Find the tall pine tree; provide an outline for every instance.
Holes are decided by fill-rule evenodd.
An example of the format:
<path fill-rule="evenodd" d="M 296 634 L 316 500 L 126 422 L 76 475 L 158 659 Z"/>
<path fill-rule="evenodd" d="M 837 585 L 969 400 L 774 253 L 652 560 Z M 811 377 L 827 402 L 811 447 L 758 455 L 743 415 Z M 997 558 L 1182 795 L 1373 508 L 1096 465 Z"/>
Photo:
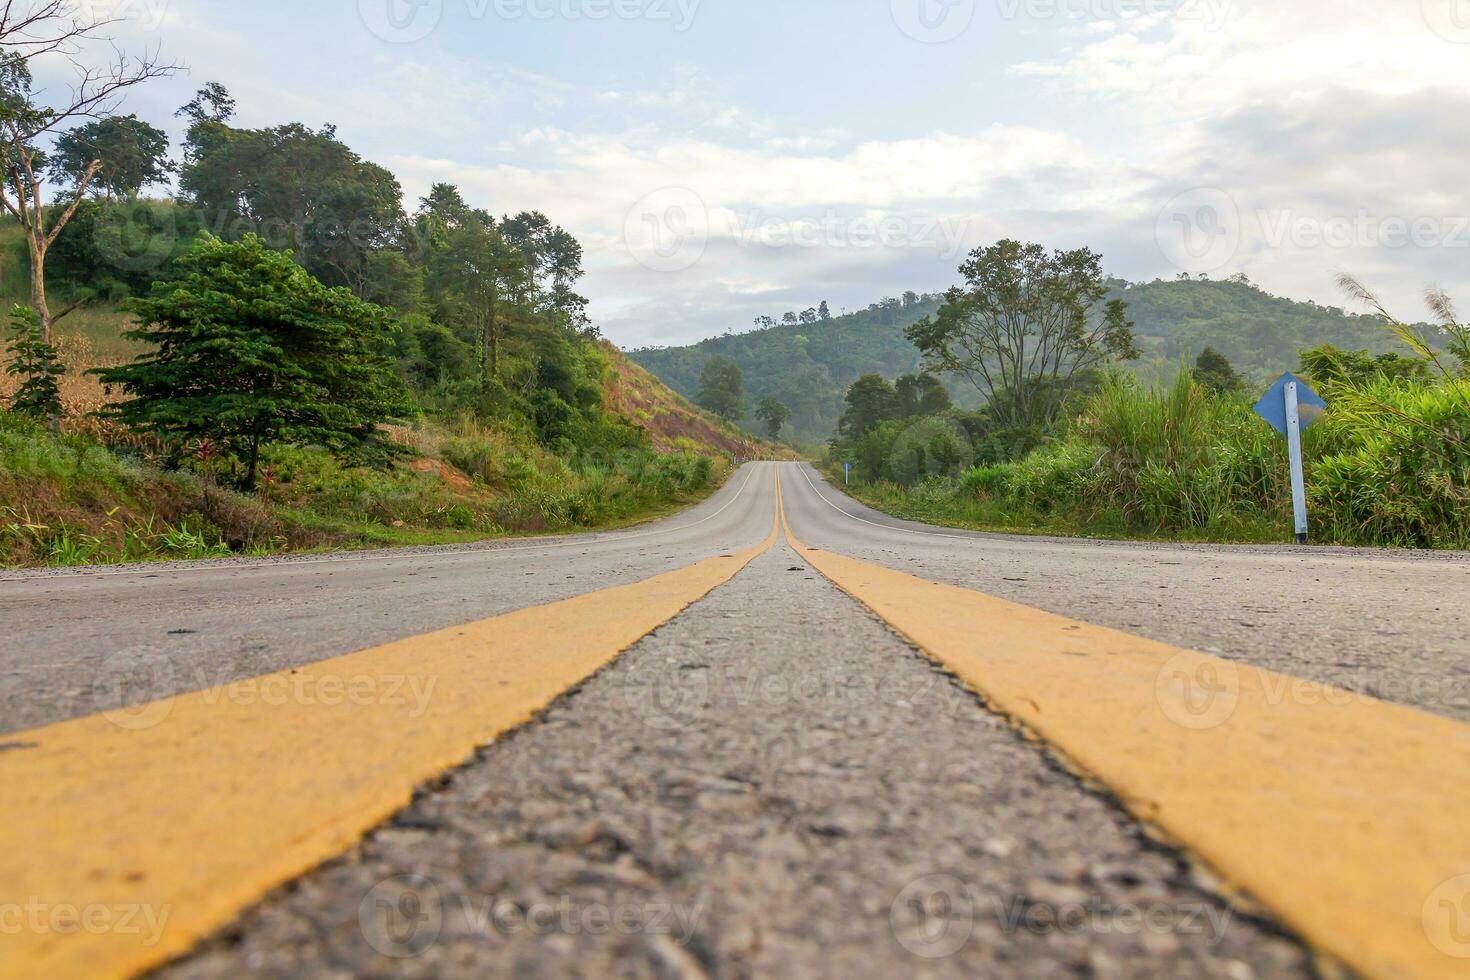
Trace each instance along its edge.
<path fill-rule="evenodd" d="M 11 397 L 11 409 L 16 413 L 39 419 L 50 420 L 53 432 L 62 413 L 58 378 L 66 372 L 54 347 L 43 339 L 40 318 L 32 308 L 16 304 L 11 311 L 11 340 L 7 348 L 11 361 L 5 372 L 21 379 L 19 387 Z"/>

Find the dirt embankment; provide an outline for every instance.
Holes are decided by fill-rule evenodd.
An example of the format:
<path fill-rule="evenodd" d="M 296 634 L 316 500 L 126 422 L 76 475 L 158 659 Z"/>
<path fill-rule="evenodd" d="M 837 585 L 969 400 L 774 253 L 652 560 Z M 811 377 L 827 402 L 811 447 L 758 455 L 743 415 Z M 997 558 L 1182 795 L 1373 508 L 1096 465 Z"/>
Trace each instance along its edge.
<path fill-rule="evenodd" d="M 655 449 L 662 451 L 692 450 L 698 452 L 727 454 L 739 460 L 797 459 L 791 450 L 751 436 L 692 404 L 609 344 L 607 348 L 614 368 L 604 385 L 605 403 L 610 410 L 622 415 L 648 432 Z"/>

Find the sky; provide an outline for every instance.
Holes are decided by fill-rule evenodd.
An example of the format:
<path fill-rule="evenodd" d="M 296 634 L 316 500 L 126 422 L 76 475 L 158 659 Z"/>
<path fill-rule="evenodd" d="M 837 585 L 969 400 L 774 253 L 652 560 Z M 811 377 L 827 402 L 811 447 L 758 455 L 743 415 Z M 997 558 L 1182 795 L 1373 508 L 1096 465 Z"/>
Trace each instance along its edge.
<path fill-rule="evenodd" d="M 1131 280 L 1242 273 L 1272 293 L 1344 307 L 1335 276 L 1349 271 L 1376 289 L 1400 318 L 1421 319 L 1425 286 L 1438 285 L 1470 302 L 1470 204 L 1465 181 L 1470 111 L 1470 0 L 248 0 L 74 0 L 85 11 L 120 17 L 113 41 L 126 51 L 157 48 L 188 70 L 132 91 L 123 109 L 182 136 L 173 112 L 207 81 L 221 81 L 239 101 L 238 126 L 334 123 L 346 144 L 398 175 L 410 211 L 435 181 L 455 182 L 471 203 L 498 214 L 540 209 L 584 242 L 591 317 L 621 347 L 685 344 L 826 301 L 834 311 L 862 308 L 884 296 L 954 286 L 965 253 L 1004 238 L 1099 251 L 1107 273 Z"/>

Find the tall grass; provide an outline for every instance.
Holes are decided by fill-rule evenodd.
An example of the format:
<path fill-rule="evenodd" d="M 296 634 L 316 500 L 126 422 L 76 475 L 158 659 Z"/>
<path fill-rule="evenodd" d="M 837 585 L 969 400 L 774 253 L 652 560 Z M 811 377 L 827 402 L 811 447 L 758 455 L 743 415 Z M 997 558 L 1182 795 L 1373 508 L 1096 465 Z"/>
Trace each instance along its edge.
<path fill-rule="evenodd" d="M 907 491 L 895 485 L 868 486 L 859 492 L 876 505 L 906 516 L 986 527 L 1211 540 L 1289 540 L 1291 527 L 1290 483 L 1285 440 L 1254 414 L 1249 398 L 1212 395 L 1186 372 L 1171 386 L 1148 388 L 1123 375 L 1108 379 L 1067 432 L 1019 461 L 973 468 L 956 481 L 936 480 Z M 1446 377 L 1427 383 L 1381 379 L 1333 385 L 1323 391 L 1332 407 L 1303 438 L 1309 501 L 1315 539 L 1343 544 L 1470 549 L 1470 381 Z"/>
<path fill-rule="evenodd" d="M 1470 548 L 1470 410 L 1470 380 L 1446 379 L 1439 384 L 1427 385 L 1382 380 L 1358 387 L 1335 386 L 1328 392 L 1333 406 L 1322 424 L 1326 450 L 1310 469 L 1309 496 L 1314 509 L 1334 540 L 1428 548 Z"/>

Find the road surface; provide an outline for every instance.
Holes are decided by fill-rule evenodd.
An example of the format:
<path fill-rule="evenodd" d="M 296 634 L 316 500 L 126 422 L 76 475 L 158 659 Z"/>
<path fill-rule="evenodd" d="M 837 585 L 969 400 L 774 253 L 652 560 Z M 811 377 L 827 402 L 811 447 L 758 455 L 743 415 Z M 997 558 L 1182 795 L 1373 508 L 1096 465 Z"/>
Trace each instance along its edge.
<path fill-rule="evenodd" d="M 1470 561 L 1461 555 L 1100 543 L 973 534 L 897 521 L 858 505 L 800 464 L 751 464 L 706 503 L 635 531 L 449 549 L 0 576 L 0 776 L 24 786 L 18 815 L 60 814 L 0 833 L 0 944 L 21 941 L 0 974 L 118 974 L 157 967 L 161 976 L 938 976 L 1309 977 L 1319 953 L 1369 975 L 1470 976 L 1470 849 L 1459 834 L 1470 745 Z M 57 907 L 99 908 L 97 937 L 64 929 Z"/>

